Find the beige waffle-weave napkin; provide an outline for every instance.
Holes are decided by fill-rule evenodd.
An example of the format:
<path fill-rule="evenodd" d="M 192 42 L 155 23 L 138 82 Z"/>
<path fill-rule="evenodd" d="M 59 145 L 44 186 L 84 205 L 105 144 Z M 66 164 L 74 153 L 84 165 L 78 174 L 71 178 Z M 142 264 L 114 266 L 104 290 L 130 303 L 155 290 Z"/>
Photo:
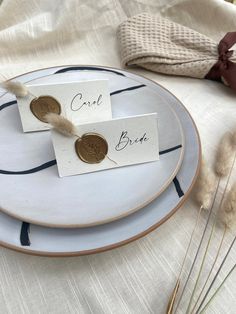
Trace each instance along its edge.
<path fill-rule="evenodd" d="M 127 20 L 120 25 L 118 31 L 118 37 L 120 42 L 122 63 L 124 66 L 137 65 L 150 70 L 167 74 L 187 76 L 198 78 L 202 78 L 206 77 L 211 68 L 219 61 L 218 43 L 198 32 L 166 19 L 151 15 L 146 13 L 143 13 L 132 17 Z M 235 52 L 228 56 L 226 61 L 236 62 Z M 218 74 L 218 80 L 223 76 Z"/>

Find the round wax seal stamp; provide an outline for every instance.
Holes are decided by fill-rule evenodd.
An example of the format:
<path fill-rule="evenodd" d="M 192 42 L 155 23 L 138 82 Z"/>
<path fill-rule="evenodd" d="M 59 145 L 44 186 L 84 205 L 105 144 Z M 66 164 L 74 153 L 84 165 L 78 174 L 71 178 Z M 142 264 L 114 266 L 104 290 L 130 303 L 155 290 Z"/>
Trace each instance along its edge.
<path fill-rule="evenodd" d="M 50 96 L 39 96 L 31 101 L 30 105 L 30 109 L 36 118 L 43 122 L 47 123 L 47 122 L 44 117 L 45 117 L 45 115 L 49 113 L 53 113 L 60 114 L 61 112 L 61 107 L 59 102 L 54 98 Z"/>
<path fill-rule="evenodd" d="M 78 156 L 81 160 L 87 163 L 93 164 L 96 163 L 100 163 L 106 156 L 108 152 L 108 144 L 106 140 L 101 135 L 94 133 L 87 133 L 83 135 L 81 135 L 83 136 L 76 140 L 75 145 L 75 149 Z"/>

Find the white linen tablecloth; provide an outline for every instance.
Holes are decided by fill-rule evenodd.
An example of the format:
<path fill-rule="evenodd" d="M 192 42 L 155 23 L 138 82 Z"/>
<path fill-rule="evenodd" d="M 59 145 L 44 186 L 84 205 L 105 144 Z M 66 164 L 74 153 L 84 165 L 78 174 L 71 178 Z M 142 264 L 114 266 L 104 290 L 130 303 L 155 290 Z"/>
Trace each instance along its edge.
<path fill-rule="evenodd" d="M 168 299 L 173 287 L 186 249 L 197 212 L 196 207 L 190 198 L 181 209 L 165 223 L 155 231 L 141 239 L 118 249 L 100 254 L 82 257 L 64 258 L 46 258 L 26 255 L 5 249 L 0 248 L 0 313 L 113 313 L 165 313 Z M 28 71 L 53 65 L 92 64 L 120 67 L 119 47 L 116 35 L 117 26 L 128 17 L 144 11 L 162 15 L 205 34 L 218 41 L 229 31 L 236 31 L 236 6 L 221 0 L 61 0 L 54 1 L 43 0 L 3 0 L 0 6 L 0 73 L 8 78 Z M 225 131 L 230 130 L 236 123 L 236 94 L 223 85 L 211 81 L 161 75 L 138 69 L 132 70 L 158 82 L 167 88 L 183 102 L 194 118 L 200 133 L 204 154 L 207 160 L 212 163 L 219 138 Z M 206 313 L 231 314 L 236 313 L 236 272 L 229 279 Z M 234 247 L 217 282 L 218 284 L 236 260 L 236 248 Z M 193 285 L 194 272 L 181 306 L 178 312 L 183 314 Z M 215 250 L 211 250 L 207 260 L 209 269 Z M 185 273 L 189 267 L 193 254 L 188 257 Z M 194 239 L 192 250 L 196 249 L 199 236 Z M 214 241 L 215 245 L 221 236 L 219 231 Z M 234 235 L 230 235 L 226 241 L 228 245 Z"/>

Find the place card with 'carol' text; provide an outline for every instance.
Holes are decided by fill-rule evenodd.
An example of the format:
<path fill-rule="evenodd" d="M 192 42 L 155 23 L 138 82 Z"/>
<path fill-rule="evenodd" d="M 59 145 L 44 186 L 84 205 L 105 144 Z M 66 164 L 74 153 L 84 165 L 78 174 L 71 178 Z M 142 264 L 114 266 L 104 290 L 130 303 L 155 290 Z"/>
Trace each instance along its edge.
<path fill-rule="evenodd" d="M 51 112 L 59 114 L 64 116 L 76 125 L 84 123 L 107 120 L 112 119 L 112 114 L 109 90 L 108 87 L 108 80 L 102 79 L 104 80 L 98 80 L 82 81 L 52 84 L 30 85 L 26 85 L 29 92 L 26 97 L 17 99 L 21 119 L 24 132 L 39 131 L 50 129 L 49 125 L 44 118 L 47 113 Z"/>
<path fill-rule="evenodd" d="M 51 131 L 53 144 L 58 166 L 59 176 L 61 177 L 86 173 L 98 171 L 107 169 L 148 162 L 159 160 L 158 134 L 157 119 L 157 113 L 136 116 L 121 118 L 93 123 L 79 125 L 76 130 L 76 135 L 71 137 L 66 136 L 53 129 Z"/>

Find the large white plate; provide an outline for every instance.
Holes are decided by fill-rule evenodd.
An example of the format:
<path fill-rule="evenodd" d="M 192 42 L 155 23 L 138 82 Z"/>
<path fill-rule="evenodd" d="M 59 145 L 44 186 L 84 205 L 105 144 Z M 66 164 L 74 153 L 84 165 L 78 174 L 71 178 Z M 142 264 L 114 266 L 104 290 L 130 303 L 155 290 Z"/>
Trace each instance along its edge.
<path fill-rule="evenodd" d="M 198 134 L 194 123 L 189 114 L 179 100 L 161 86 L 157 85 L 158 91 L 160 97 L 167 100 L 178 116 L 182 125 L 185 137 L 185 150 L 183 162 L 177 176 L 169 186 L 162 194 L 146 207 L 122 219 L 103 225 L 85 228 L 67 229 L 40 227 L 42 226 L 32 225 L 15 219 L 3 213 L 0 213 L 0 245 L 27 253 L 50 256 L 66 256 L 90 254 L 100 252 L 117 247 L 134 240 L 146 234 L 156 228 L 175 212 L 187 197 L 192 188 L 198 173 L 201 152 Z M 143 81 L 147 86 L 156 85 L 155 83 L 143 78 Z M 60 68 L 53 68 L 52 73 Z"/>
<path fill-rule="evenodd" d="M 155 84 L 147 86 L 142 77 L 120 70 L 89 67 L 81 67 L 64 70 L 57 74 L 55 69 L 41 70 L 21 76 L 16 80 L 34 83 L 53 83 L 104 78 L 109 80 L 113 117 L 122 117 L 157 112 L 158 118 L 160 157 L 159 161 L 81 175 L 63 178 L 59 178 L 49 132 L 23 133 L 17 106 L 12 95 L 6 93 L 0 100 L 0 108 L 2 108 L 0 116 L 0 168 L 2 173 L 0 183 L 0 206 L 3 211 L 16 218 L 42 225 L 53 227 L 84 227 L 112 221 L 130 214 L 146 205 L 163 192 L 173 180 L 181 165 L 184 149 L 184 139 L 181 125 L 167 98 L 159 93 L 159 86 Z"/>

